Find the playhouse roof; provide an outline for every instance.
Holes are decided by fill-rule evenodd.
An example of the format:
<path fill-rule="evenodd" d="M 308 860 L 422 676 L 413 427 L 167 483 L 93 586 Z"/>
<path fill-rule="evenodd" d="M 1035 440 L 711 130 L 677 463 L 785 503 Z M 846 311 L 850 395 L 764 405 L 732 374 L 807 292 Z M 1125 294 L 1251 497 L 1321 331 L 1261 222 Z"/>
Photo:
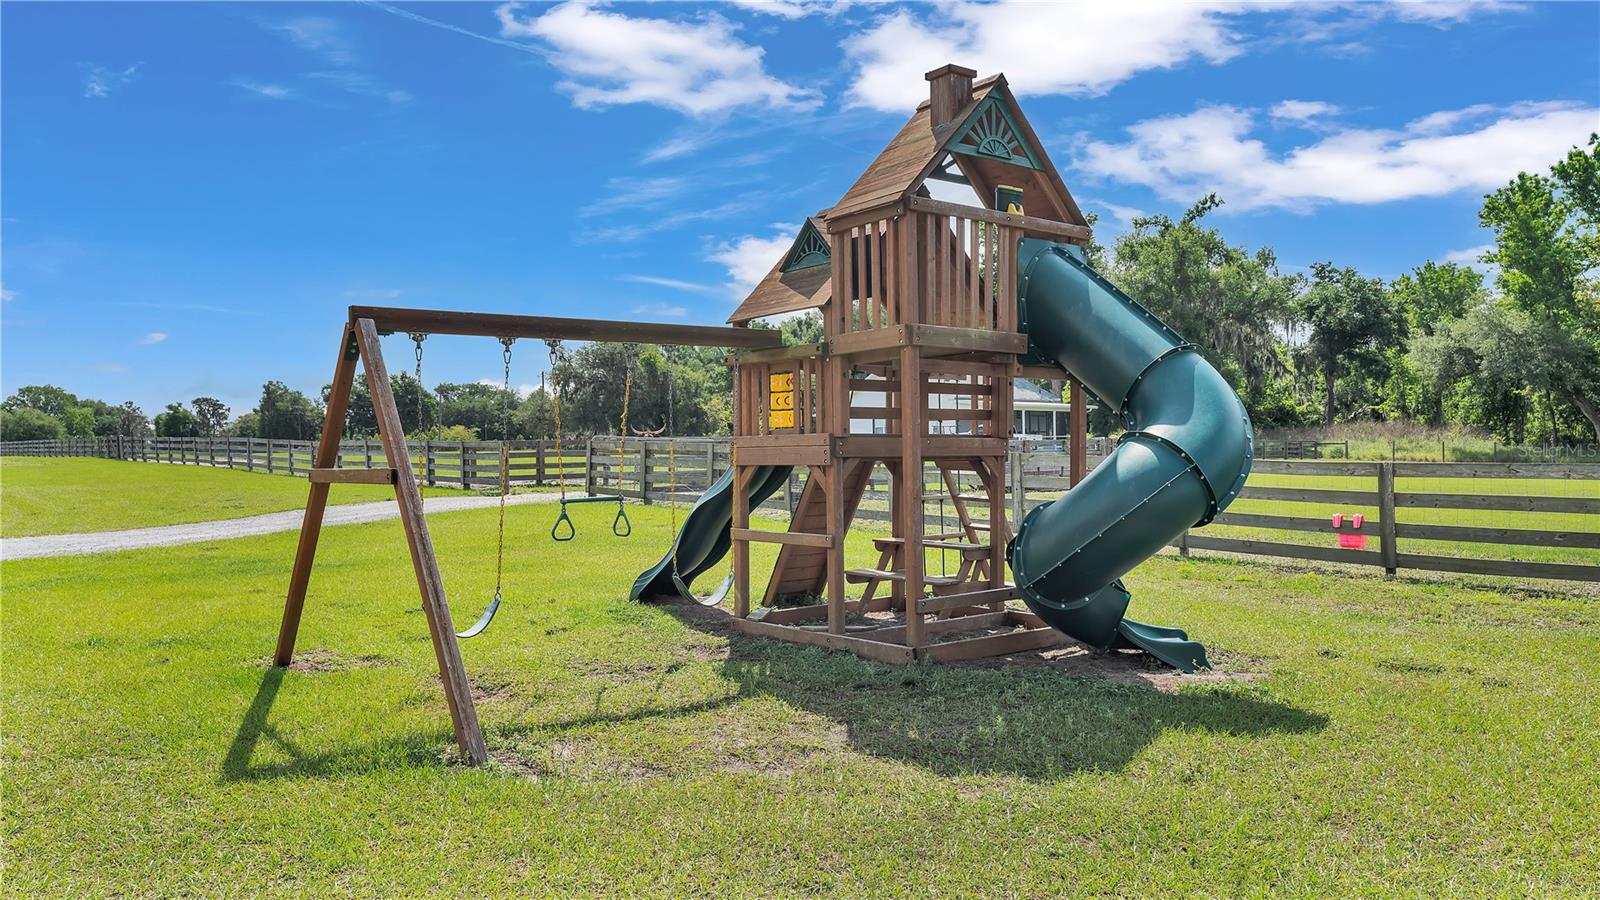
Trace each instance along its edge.
<path fill-rule="evenodd" d="M 922 103 L 895 137 L 833 207 L 807 219 L 791 247 L 726 321 L 739 324 L 763 317 L 821 307 L 832 298 L 826 221 L 902 202 L 923 189 L 923 183 L 941 167 L 952 163 L 980 197 L 991 197 L 997 184 L 1021 188 L 1030 214 L 1076 225 L 1088 224 L 1017 103 L 1002 74 L 970 82 L 970 96 L 947 122 L 935 127 L 932 100 Z M 947 73 L 971 77 L 972 71 L 951 65 L 928 73 L 930 82 Z"/>
<path fill-rule="evenodd" d="M 862 212 L 907 198 L 917 191 L 948 154 L 981 198 L 991 196 L 996 185 L 1005 184 L 1023 188 L 1030 213 L 1070 224 L 1088 224 L 1013 95 L 1002 73 L 972 83 L 971 98 L 948 123 L 933 127 L 931 102 L 924 102 L 851 188 L 827 213 L 831 219 Z M 968 152 L 965 140 L 977 129 L 984 129 L 991 119 L 1014 127 L 1016 165 L 990 156 Z"/>
<path fill-rule="evenodd" d="M 808 217 L 784 255 L 728 319 L 728 323 L 743 323 L 759 318 L 821 307 L 831 298 L 832 280 L 831 253 L 826 236 L 826 228 L 818 217 Z"/>

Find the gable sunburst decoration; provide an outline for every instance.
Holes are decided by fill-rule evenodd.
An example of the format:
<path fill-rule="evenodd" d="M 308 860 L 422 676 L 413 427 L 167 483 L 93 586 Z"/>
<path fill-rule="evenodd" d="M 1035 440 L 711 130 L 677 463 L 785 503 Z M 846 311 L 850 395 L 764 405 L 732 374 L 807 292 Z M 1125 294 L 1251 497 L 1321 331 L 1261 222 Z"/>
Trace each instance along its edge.
<path fill-rule="evenodd" d="M 991 95 L 982 101 L 972 116 L 970 124 L 955 135 L 946 146 L 952 152 L 993 159 L 1027 168 L 1038 169 L 1042 168 L 1037 155 L 1022 137 L 1021 132 L 1006 105 L 998 95 Z"/>
<path fill-rule="evenodd" d="M 820 234 L 811 222 L 808 220 L 785 259 L 782 268 L 785 273 L 815 266 L 828 264 L 831 260 L 831 253 L 828 243 Z"/>

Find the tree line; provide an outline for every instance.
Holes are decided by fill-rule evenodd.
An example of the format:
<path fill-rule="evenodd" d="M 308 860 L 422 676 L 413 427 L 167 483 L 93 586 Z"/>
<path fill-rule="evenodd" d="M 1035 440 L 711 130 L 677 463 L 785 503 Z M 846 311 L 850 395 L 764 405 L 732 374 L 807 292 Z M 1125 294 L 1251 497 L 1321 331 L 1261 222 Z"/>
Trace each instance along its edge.
<path fill-rule="evenodd" d="M 1485 197 L 1478 218 L 1495 239 L 1480 261 L 1494 267 L 1493 281 L 1469 266 L 1429 260 L 1390 282 L 1330 261 L 1315 262 L 1306 272 L 1284 272 L 1272 249 L 1231 245 L 1206 219 L 1223 201 L 1209 194 L 1179 216 L 1140 216 L 1111 246 L 1091 245 L 1090 263 L 1201 349 L 1239 391 L 1258 429 L 1372 420 L 1470 426 L 1507 443 L 1567 443 L 1600 437 L 1600 150 L 1600 134 L 1556 162 L 1546 174 L 1523 174 Z M 629 433 L 727 435 L 732 421 L 732 380 L 720 349 L 629 344 L 586 344 L 554 359 L 550 381 L 525 396 L 490 383 L 442 383 L 428 389 L 407 373 L 390 377 L 402 424 L 413 439 L 553 439 L 558 429 L 572 439 L 620 432 L 625 395 Z M 169 405 L 151 420 L 135 404 L 83 399 L 50 384 L 23 387 L 0 404 L 0 436 L 7 440 L 102 436 L 238 436 L 307 440 L 319 437 L 330 386 L 313 398 L 278 381 L 268 381 L 255 408 L 231 420 L 226 405 L 208 396 Z M 370 437 L 377 432 L 370 394 L 359 376 L 352 394 L 345 437 Z M 821 319 L 814 312 L 780 324 L 786 344 L 820 341 Z M 1121 426 L 1104 407 L 1090 416 L 1091 429 L 1103 435 Z"/>
<path fill-rule="evenodd" d="M 1600 140 L 1599 134 L 1555 163 L 1547 174 L 1523 174 L 1485 197 L 1478 219 L 1495 239 L 1480 261 L 1495 270 L 1492 282 L 1472 267 L 1430 260 L 1389 282 L 1327 260 L 1313 263 L 1305 273 L 1283 273 L 1272 249 L 1232 246 L 1204 218 L 1223 202 L 1213 194 L 1203 198 L 1176 220 L 1159 214 L 1135 219 L 1110 248 L 1091 246 L 1091 263 L 1199 348 L 1239 390 L 1256 426 L 1269 429 L 1365 420 L 1408 420 L 1432 426 L 1461 425 L 1483 430 L 1508 443 L 1561 443 L 1600 439 L 1600 269 Z M 1101 434 L 1115 427 L 1110 410 L 1101 410 L 1090 422 Z"/>

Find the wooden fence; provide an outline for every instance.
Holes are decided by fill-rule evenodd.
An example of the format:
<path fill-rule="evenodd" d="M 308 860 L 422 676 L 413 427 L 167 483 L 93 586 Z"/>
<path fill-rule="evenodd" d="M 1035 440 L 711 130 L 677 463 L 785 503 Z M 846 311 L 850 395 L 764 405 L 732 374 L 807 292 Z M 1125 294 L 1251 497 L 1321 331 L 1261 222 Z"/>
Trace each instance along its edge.
<path fill-rule="evenodd" d="M 124 460 L 221 467 L 304 477 L 313 464 L 317 443 L 309 441 L 230 437 L 203 438 L 104 438 L 0 443 L 0 456 L 90 456 Z M 413 441 L 408 444 L 416 477 L 428 485 L 469 489 L 495 488 L 498 484 L 500 441 Z M 565 456 L 557 457 L 553 441 L 512 441 L 508 443 L 508 480 L 515 485 L 554 485 L 564 480 L 570 484 L 581 483 L 586 471 L 586 447 L 564 447 Z M 369 468 L 383 465 L 383 448 L 377 440 L 342 441 L 337 466 Z"/>
<path fill-rule="evenodd" d="M 1449 463 L 1257 460 L 1238 501 L 1206 528 L 1183 534 L 1172 544 L 1180 553 L 1221 552 L 1369 566 L 1393 573 L 1400 569 L 1600 582 L 1600 463 Z M 726 438 L 634 438 L 596 437 L 556 458 L 552 441 L 511 441 L 510 480 L 519 485 L 581 484 L 592 493 L 616 493 L 650 502 L 692 503 L 730 464 Z M 303 476 L 312 464 L 313 442 L 235 438 L 103 439 L 0 443 L 1 455 L 82 456 L 226 467 Z M 1069 457 L 1060 442 L 1015 442 L 1007 469 L 1007 506 L 1012 523 L 1040 503 L 1059 498 L 1068 488 Z M 499 442 L 412 442 L 413 464 L 420 478 L 433 485 L 483 489 L 497 485 Z M 936 500 L 945 491 L 938 472 L 929 466 L 924 531 L 949 532 L 956 526 L 953 504 Z M 890 507 L 887 479 L 881 468 L 871 477 L 857 517 L 887 522 Z M 375 441 L 348 441 L 341 445 L 340 466 L 381 466 L 381 446 Z M 798 471 L 761 508 L 776 514 L 794 510 L 806 473 Z M 1091 470 L 1112 447 L 1105 439 L 1091 439 L 1087 464 Z M 1367 547 L 1340 546 L 1340 534 Z M 1334 512 L 1346 516 L 1336 530 L 1331 520 Z M 988 518 L 981 504 L 973 501 L 979 520 Z M 1358 512 L 1365 520 L 1358 530 L 1352 520 Z"/>

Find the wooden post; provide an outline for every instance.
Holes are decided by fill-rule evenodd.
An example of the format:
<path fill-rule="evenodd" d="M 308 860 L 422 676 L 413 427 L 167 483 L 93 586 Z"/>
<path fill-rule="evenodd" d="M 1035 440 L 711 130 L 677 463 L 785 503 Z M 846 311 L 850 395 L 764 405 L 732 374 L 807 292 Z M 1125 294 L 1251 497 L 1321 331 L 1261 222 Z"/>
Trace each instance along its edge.
<path fill-rule="evenodd" d="M 920 605 L 923 589 L 923 552 L 922 495 L 924 486 L 922 449 L 926 428 L 920 349 L 914 345 L 902 348 L 900 357 L 901 405 L 901 450 L 899 487 L 901 494 L 901 521 L 897 523 L 902 540 L 905 593 L 906 645 L 915 648 L 923 645 L 923 632 Z M 834 394 L 847 407 L 848 394 Z M 836 538 L 841 555 L 844 541 L 841 535 Z"/>
<path fill-rule="evenodd" d="M 488 758 L 446 597 L 417 482 L 411 467 L 403 429 L 391 387 L 376 327 L 369 318 L 357 322 L 356 334 L 388 465 L 396 470 L 396 499 L 429 625 L 441 678 L 454 725 L 456 739 L 465 760 L 472 765 L 482 764 Z"/>
<path fill-rule="evenodd" d="M 1378 466 L 1377 485 L 1379 498 L 1380 534 L 1380 549 L 1383 565 L 1387 576 L 1395 576 L 1397 569 L 1397 556 L 1393 462 L 1379 462 Z"/>
<path fill-rule="evenodd" d="M 738 618 L 748 617 L 750 596 L 749 541 L 735 536 L 733 540 L 734 599 L 734 615 Z M 732 527 L 736 533 L 749 527 L 750 510 L 748 484 L 749 468 L 739 466 L 736 455 L 732 461 L 733 512 Z"/>
<path fill-rule="evenodd" d="M 271 438 L 267 439 L 266 456 L 266 466 L 268 474 L 273 474 L 275 464 L 273 442 Z"/>
<path fill-rule="evenodd" d="M 312 482 L 310 488 L 274 656 L 275 666 L 288 666 L 291 661 L 311 570 L 314 559 L 330 485 Z M 328 467 L 337 453 L 338 437 L 346 417 L 358 352 L 353 332 L 347 326 L 341 332 L 337 362 L 325 416 L 324 426 L 316 461 L 318 467 Z"/>
<path fill-rule="evenodd" d="M 460 441 L 460 467 L 461 485 L 463 492 L 471 489 L 471 477 L 476 476 L 477 453 L 474 447 L 470 476 L 467 458 L 467 445 L 466 441 Z"/>
<path fill-rule="evenodd" d="M 811 474 L 824 477 L 826 531 L 832 538 L 832 544 L 827 550 L 827 620 L 829 634 L 843 634 L 845 630 L 845 513 L 844 509 L 846 501 L 844 494 L 846 461 L 837 457 L 830 466 L 811 468 Z"/>
<path fill-rule="evenodd" d="M 546 450 L 545 441 L 541 439 L 535 442 L 535 484 L 542 486 L 545 482 Z"/>
<path fill-rule="evenodd" d="M 1014 533 L 1020 526 L 1025 513 L 1025 492 L 1024 483 L 1025 471 L 1023 446 L 1013 446 L 1009 449 L 1008 456 L 1012 497 L 1012 529 Z"/>

